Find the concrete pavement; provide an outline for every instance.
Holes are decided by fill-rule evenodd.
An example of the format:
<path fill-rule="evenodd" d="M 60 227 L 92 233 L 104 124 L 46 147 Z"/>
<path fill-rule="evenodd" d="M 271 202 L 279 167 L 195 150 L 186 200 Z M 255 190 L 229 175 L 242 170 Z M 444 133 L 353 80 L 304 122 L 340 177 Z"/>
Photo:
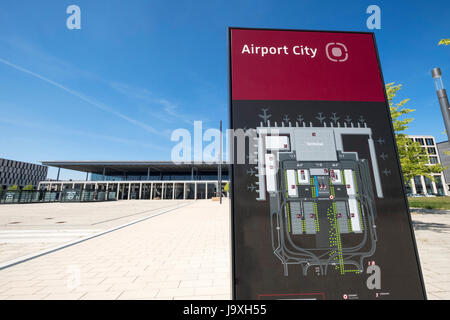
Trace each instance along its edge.
<path fill-rule="evenodd" d="M 450 299 L 450 211 L 431 211 L 424 214 L 412 213 L 412 218 L 414 226 L 417 245 L 427 292 L 428 299 L 433 300 Z"/>
<path fill-rule="evenodd" d="M 58 244 L 62 244 L 72 240 L 78 239 L 151 215 L 170 208 L 174 208 L 189 201 L 166 201 L 125 201 L 82 203 L 44 203 L 15 205 L 2 205 L 0 217 L 0 265 L 5 261 L 53 247 Z"/>
<path fill-rule="evenodd" d="M 205 201 L 192 201 L 186 206 L 133 225 L 15 266 L 0 271 L 0 299 L 230 299 L 229 209 L 227 200 L 221 207 L 217 202 Z M 145 201 L 136 201 L 135 205 L 145 206 Z"/>

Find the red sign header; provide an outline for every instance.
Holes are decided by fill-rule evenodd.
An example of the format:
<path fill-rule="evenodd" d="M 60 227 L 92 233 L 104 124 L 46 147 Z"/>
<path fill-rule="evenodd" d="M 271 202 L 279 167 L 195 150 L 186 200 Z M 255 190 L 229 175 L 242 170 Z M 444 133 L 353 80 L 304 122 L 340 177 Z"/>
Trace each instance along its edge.
<path fill-rule="evenodd" d="M 232 100 L 313 100 L 336 101 L 369 101 L 384 102 L 385 98 L 372 33 L 351 33 L 265 30 L 231 29 L 232 89 Z"/>

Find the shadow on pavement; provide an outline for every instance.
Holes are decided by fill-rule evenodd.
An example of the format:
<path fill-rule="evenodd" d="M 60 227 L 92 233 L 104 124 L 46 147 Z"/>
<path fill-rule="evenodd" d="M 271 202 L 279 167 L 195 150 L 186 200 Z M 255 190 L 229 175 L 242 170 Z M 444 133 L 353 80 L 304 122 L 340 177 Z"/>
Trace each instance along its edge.
<path fill-rule="evenodd" d="M 429 214 L 450 214 L 450 210 L 440 209 L 434 209 L 416 208 L 410 208 L 410 212 L 412 213 Z"/>
<path fill-rule="evenodd" d="M 441 223 L 430 222 L 414 221 L 413 220 L 413 225 L 415 230 L 427 230 L 441 233 L 442 232 L 449 232 L 450 230 L 450 225 Z"/>

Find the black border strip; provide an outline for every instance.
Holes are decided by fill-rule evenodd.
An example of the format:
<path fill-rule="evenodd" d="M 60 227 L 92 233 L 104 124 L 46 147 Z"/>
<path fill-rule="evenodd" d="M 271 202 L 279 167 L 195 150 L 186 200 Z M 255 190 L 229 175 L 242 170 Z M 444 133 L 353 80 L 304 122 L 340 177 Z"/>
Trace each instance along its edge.
<path fill-rule="evenodd" d="M 372 34 L 373 42 L 377 58 L 377 61 L 383 87 L 383 91 L 385 96 L 385 104 L 387 111 L 393 139 L 393 143 L 396 155 L 397 164 L 401 179 L 400 178 L 403 191 L 403 196 L 407 211 L 406 213 L 409 224 L 411 237 L 413 241 L 413 246 L 416 258 L 416 262 L 418 267 L 419 276 L 422 288 L 422 292 L 425 300 L 427 300 L 427 296 L 426 291 L 420 260 L 417 247 L 417 244 L 413 228 L 409 205 L 406 195 L 406 190 L 403 177 L 403 174 L 400 161 L 398 149 L 396 141 L 395 136 L 389 104 L 385 87 L 385 83 L 380 61 L 378 49 L 376 40 L 374 32 Z"/>
<path fill-rule="evenodd" d="M 379 73 L 381 78 L 385 99 L 385 104 L 390 124 L 394 147 L 396 154 L 397 165 L 401 176 L 401 183 L 403 191 L 403 196 L 405 204 L 406 205 L 411 237 L 413 241 L 413 246 L 422 289 L 422 293 L 425 299 L 427 298 L 423 275 L 418 252 L 416 239 L 413 229 L 412 221 L 410 213 L 409 204 L 405 195 L 405 187 L 403 179 L 403 175 L 401 167 L 397 145 L 395 139 L 395 134 L 393 127 L 387 96 L 385 88 L 385 83 L 381 66 L 378 49 L 374 32 L 356 31 L 315 30 L 299 29 L 258 28 L 233 27 L 228 27 L 228 81 L 229 93 L 228 97 L 229 101 L 229 125 L 230 129 L 233 129 L 232 98 L 232 72 L 231 49 L 231 34 L 232 30 L 251 30 L 282 31 L 305 32 L 332 33 L 366 34 L 372 35 L 373 42 L 377 59 Z M 234 216 L 234 159 L 230 159 L 229 180 L 229 185 L 231 189 L 230 195 L 231 197 L 230 213 L 231 243 L 231 263 L 232 267 L 231 274 L 231 288 L 232 300 L 236 300 L 235 262 L 235 239 Z"/>

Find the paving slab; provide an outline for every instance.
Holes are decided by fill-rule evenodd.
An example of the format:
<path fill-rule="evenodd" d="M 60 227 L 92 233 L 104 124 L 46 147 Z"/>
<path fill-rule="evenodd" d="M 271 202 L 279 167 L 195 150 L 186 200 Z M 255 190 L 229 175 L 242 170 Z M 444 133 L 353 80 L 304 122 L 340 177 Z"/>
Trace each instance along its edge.
<path fill-rule="evenodd" d="M 213 295 L 230 298 L 230 280 L 229 202 L 225 201 L 222 205 L 209 200 L 187 201 L 185 206 L 115 231 L 37 258 L 0 270 L 0 295 L 10 299 L 59 299 L 136 299 L 171 299 L 196 296 L 207 296 L 213 299 Z M 119 200 L 118 205 L 123 216 L 130 212 L 142 212 L 150 205 L 151 201 L 122 201 L 126 203 L 134 202 L 131 210 L 126 213 L 126 205 L 122 205 Z M 104 220 L 97 214 L 90 222 Z M 87 210 L 81 206 L 78 210 Z M 208 278 L 200 278 L 206 274 Z M 201 287 L 203 291 L 195 291 Z M 176 201 L 172 205 L 181 203 Z"/>
<path fill-rule="evenodd" d="M 426 290 L 429 299 L 450 299 L 450 211 L 444 210 L 427 210 L 423 212 L 417 209 L 411 214 L 415 231 L 416 240 L 419 253 Z"/>
<path fill-rule="evenodd" d="M 23 256 L 37 252 L 79 239 L 91 236 L 100 232 L 159 212 L 166 209 L 176 207 L 187 201 L 171 200 L 158 201 L 142 200 L 140 201 L 119 201 L 84 203 L 46 203 L 24 204 L 9 204 L 0 206 L 0 263 Z"/>

